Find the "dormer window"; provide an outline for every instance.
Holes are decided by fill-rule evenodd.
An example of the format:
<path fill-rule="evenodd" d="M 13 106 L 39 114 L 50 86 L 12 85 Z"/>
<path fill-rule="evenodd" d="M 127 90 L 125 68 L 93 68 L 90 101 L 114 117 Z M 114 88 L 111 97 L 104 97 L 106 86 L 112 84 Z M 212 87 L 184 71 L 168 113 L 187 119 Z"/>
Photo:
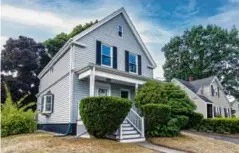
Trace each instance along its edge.
<path fill-rule="evenodd" d="M 101 53 L 101 63 L 102 65 L 112 67 L 112 47 L 104 44 L 102 44 Z"/>
<path fill-rule="evenodd" d="M 120 24 L 118 27 L 118 35 L 121 37 L 123 37 L 123 28 Z"/>

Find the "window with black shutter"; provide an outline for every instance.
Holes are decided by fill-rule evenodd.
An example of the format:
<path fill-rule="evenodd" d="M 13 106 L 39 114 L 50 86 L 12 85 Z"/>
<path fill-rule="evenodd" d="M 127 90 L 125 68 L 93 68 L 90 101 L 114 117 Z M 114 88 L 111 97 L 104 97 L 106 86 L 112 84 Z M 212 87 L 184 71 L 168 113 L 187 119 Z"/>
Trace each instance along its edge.
<path fill-rule="evenodd" d="M 211 86 L 211 95 L 214 96 L 215 92 L 212 84 Z"/>

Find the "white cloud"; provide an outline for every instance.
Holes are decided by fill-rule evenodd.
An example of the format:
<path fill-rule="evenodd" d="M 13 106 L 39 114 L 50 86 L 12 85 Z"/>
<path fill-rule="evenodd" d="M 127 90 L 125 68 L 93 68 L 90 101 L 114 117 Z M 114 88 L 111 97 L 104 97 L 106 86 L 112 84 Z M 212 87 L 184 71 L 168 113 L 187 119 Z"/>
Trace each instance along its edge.
<path fill-rule="evenodd" d="M 1 20 L 3 20 L 15 22 L 20 23 L 25 25 L 36 26 L 42 26 L 49 27 L 53 30 L 61 30 L 68 31 L 78 24 L 83 23 L 87 23 L 85 22 L 91 21 L 91 18 L 71 18 L 71 19 L 60 17 L 62 16 L 52 13 L 53 12 L 42 11 L 30 9 L 16 7 L 9 5 L 1 5 L 2 12 L 1 15 Z"/>
<path fill-rule="evenodd" d="M 1 42 L 0 47 L 1 45 L 1 52 L 3 48 L 3 45 L 5 45 L 7 40 L 8 40 L 8 37 L 4 36 L 1 36 Z"/>

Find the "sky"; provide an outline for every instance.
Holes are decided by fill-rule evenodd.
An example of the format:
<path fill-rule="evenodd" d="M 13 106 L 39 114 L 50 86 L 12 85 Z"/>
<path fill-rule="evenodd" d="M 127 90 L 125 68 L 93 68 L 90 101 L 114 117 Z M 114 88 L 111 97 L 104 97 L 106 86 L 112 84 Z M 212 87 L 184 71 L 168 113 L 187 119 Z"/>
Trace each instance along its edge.
<path fill-rule="evenodd" d="M 40 42 L 53 37 L 61 32 L 69 33 L 76 25 L 92 21 L 99 20 L 105 17 L 121 7 L 125 8 L 142 39 L 158 66 L 154 72 L 154 77 L 161 79 L 163 78 L 163 71 L 162 66 L 165 61 L 164 55 L 161 49 L 165 44 L 169 42 L 172 37 L 180 35 L 187 29 L 189 29 L 193 26 L 201 24 L 204 25 L 211 24 L 215 24 L 228 29 L 232 28 L 233 24 L 237 28 L 239 28 L 239 0 L 1 0 L 1 50 L 7 39 L 12 38 L 16 38 L 21 35 L 30 37 Z"/>

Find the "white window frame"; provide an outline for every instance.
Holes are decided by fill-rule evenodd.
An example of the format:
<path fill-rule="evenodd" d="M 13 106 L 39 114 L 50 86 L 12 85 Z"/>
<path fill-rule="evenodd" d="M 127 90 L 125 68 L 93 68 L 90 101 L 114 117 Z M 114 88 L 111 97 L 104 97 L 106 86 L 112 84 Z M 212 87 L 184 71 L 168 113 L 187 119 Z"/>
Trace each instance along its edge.
<path fill-rule="evenodd" d="M 52 113 L 53 109 L 53 95 L 44 95 L 43 98 L 43 108 L 42 113 L 44 114 L 48 114 Z M 46 109 L 46 105 L 47 97 L 51 97 L 51 108 L 48 112 Z"/>
<path fill-rule="evenodd" d="M 119 37 L 123 38 L 123 26 L 122 25 L 118 25 L 117 29 L 118 28 L 118 33 L 117 33 Z M 120 37 L 118 33 L 120 32 L 120 26 L 122 30 L 121 32 L 122 34 Z"/>
<path fill-rule="evenodd" d="M 107 44 L 103 43 L 101 45 L 101 65 L 103 66 L 112 68 L 113 66 L 113 47 Z M 103 64 L 103 61 L 102 63 L 103 59 L 102 61 L 103 58 L 103 54 L 104 56 L 108 56 L 109 55 L 104 55 L 103 52 L 103 46 L 106 46 L 110 48 L 110 57 L 111 65 L 110 66 L 108 65 Z"/>
<path fill-rule="evenodd" d="M 128 92 L 128 99 L 131 100 L 131 94 L 130 89 L 126 89 L 122 88 L 120 90 L 120 98 L 121 96 L 121 91 L 125 91 Z"/>
<path fill-rule="evenodd" d="M 100 96 L 98 94 L 98 90 L 101 89 L 106 89 L 107 91 L 107 96 L 111 96 L 111 85 L 106 83 L 104 83 L 96 82 L 95 87 L 95 96 Z"/>
<path fill-rule="evenodd" d="M 129 73 L 137 74 L 138 72 L 138 56 L 136 54 L 129 52 L 129 54 L 128 61 L 129 61 L 128 65 L 129 69 Z M 136 72 L 134 72 L 130 71 L 130 55 L 132 55 L 136 57 L 136 62 L 135 60 L 136 64 L 135 62 L 136 68 Z M 133 64 L 133 63 L 132 62 L 132 64 Z"/>

